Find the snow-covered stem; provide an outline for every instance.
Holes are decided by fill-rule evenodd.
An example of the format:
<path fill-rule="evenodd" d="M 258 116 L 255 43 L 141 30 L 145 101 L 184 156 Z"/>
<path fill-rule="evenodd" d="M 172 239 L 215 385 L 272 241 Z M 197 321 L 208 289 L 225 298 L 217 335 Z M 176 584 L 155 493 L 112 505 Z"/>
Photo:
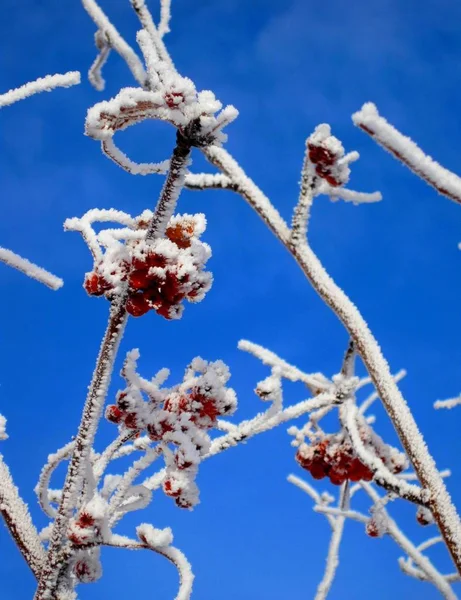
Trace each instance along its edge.
<path fill-rule="evenodd" d="M 33 524 L 27 505 L 20 496 L 17 488 L 14 483 L 9 470 L 3 459 L 3 457 L 0 453 L 0 511 L 6 526 L 19 550 L 37 579 L 38 579 L 46 557 L 44 548 L 39 538 L 38 532 Z"/>
<path fill-rule="evenodd" d="M 191 147 L 178 131 L 177 138 L 177 143 L 171 157 L 168 174 L 160 195 L 153 218 L 146 234 L 146 240 L 150 240 L 162 237 L 165 233 L 168 223 L 174 212 L 179 196 L 184 185 L 184 181 L 189 161 L 191 151 Z"/>
<path fill-rule="evenodd" d="M 18 88 L 13 89 L 5 93 L 0 95 L 0 108 L 7 106 L 41 92 L 48 92 L 60 87 L 70 87 L 80 83 L 80 73 L 76 71 L 71 71 L 63 74 L 48 75 L 31 82 L 26 83 Z"/>
<path fill-rule="evenodd" d="M 386 467 L 381 459 L 374 455 L 366 449 L 358 429 L 357 419 L 361 418 L 358 411 L 357 407 L 352 400 L 347 400 L 340 409 L 340 418 L 343 426 L 349 435 L 353 444 L 355 450 L 360 459 L 374 474 L 374 481 L 389 491 L 396 493 L 400 497 L 404 498 L 416 504 L 427 506 L 428 504 L 424 492 L 420 487 L 410 484 L 406 481 L 397 477 Z"/>
<path fill-rule="evenodd" d="M 161 38 L 167 33 L 170 32 L 169 23 L 171 16 L 171 0 L 160 0 L 161 7 L 160 12 L 160 21 L 158 27 L 158 32 Z"/>
<path fill-rule="evenodd" d="M 137 163 L 133 161 L 127 156 L 117 147 L 112 138 L 110 138 L 101 142 L 101 146 L 103 153 L 120 167 L 131 174 L 136 175 L 149 175 L 159 173 L 165 173 L 169 167 L 169 161 L 165 161 L 161 163 Z"/>
<path fill-rule="evenodd" d="M 111 461 L 119 450 L 130 440 L 136 437 L 138 432 L 134 430 L 135 431 L 123 432 L 110 444 L 107 447 L 101 454 L 95 462 L 93 469 L 96 483 L 97 483 Z"/>
<path fill-rule="evenodd" d="M 109 20 L 105 14 L 101 9 L 95 0 L 82 0 L 83 6 L 97 26 L 100 31 L 104 34 L 107 41 L 111 48 L 115 50 L 125 61 L 136 81 L 143 87 L 146 81 L 146 73 L 141 61 L 133 49 L 129 46 Z"/>
<path fill-rule="evenodd" d="M 335 518 L 332 525 L 332 533 L 328 550 L 324 575 L 317 589 L 315 600 L 325 600 L 331 588 L 339 562 L 339 549 L 344 529 L 345 519 L 344 515 L 340 515 Z M 341 506 L 343 503 L 345 491 L 345 486 L 343 486 L 340 502 Z"/>
<path fill-rule="evenodd" d="M 192 173 L 188 172 L 186 176 L 185 181 L 185 186 L 187 189 L 200 191 L 210 189 L 229 189 L 235 191 L 235 186 L 228 177 L 220 173 L 216 174 L 206 173 Z"/>
<path fill-rule="evenodd" d="M 133 463 L 133 464 L 124 475 L 117 487 L 116 493 L 113 496 L 110 503 L 110 509 L 112 513 L 115 513 L 121 506 L 126 497 L 130 487 L 136 478 L 159 457 L 160 453 L 157 448 L 150 448 L 145 454 Z M 116 514 L 112 519 L 112 524 L 118 519 Z"/>
<path fill-rule="evenodd" d="M 313 202 L 317 179 L 314 174 L 309 159 L 309 150 L 307 142 L 301 175 L 301 183 L 298 201 L 295 207 L 292 221 L 291 234 L 291 243 L 298 245 L 306 240 L 311 207 Z"/>
<path fill-rule="evenodd" d="M 133 8 L 140 21 L 140 22 L 144 29 L 149 35 L 159 57 L 171 70 L 176 71 L 171 57 L 164 44 L 160 33 L 154 23 L 150 12 L 145 3 L 145 0 L 130 0 Z"/>
<path fill-rule="evenodd" d="M 325 378 L 320 374 L 307 374 L 296 367 L 291 365 L 271 351 L 253 342 L 246 340 L 240 340 L 238 344 L 238 349 L 248 352 L 260 360 L 263 364 L 280 369 L 281 376 L 289 380 L 295 382 L 301 381 L 315 394 L 318 390 L 320 382 Z"/>
<path fill-rule="evenodd" d="M 111 46 L 104 32 L 98 29 L 95 35 L 95 44 L 99 51 L 95 59 L 88 72 L 88 79 L 93 86 L 98 91 L 103 91 L 105 86 L 105 81 L 102 75 L 102 69 L 106 62 L 110 54 Z"/>
<path fill-rule="evenodd" d="M 48 495 L 48 490 L 51 477 L 56 468 L 64 461 L 68 459 L 71 455 L 74 447 L 74 442 L 72 441 L 67 444 L 54 453 L 49 455 L 47 462 L 42 469 L 35 489 L 38 499 L 39 504 L 45 514 L 51 518 L 56 517 L 56 510 L 51 506 Z"/>
<path fill-rule="evenodd" d="M 243 421 L 227 434 L 214 439 L 212 442 L 209 452 L 204 456 L 204 459 L 219 453 L 224 450 L 237 445 L 241 441 L 247 440 L 255 435 L 269 430 L 281 424 L 332 403 L 335 402 L 335 397 L 330 393 L 326 392 L 317 395 L 315 398 L 309 399 L 284 409 L 269 418 L 264 418 L 264 414 L 260 415 L 248 420 Z"/>
<path fill-rule="evenodd" d="M 411 170 L 415 174 L 437 190 L 437 192 L 460 204 L 461 204 L 461 178 L 452 172 L 443 167 L 420 149 L 410 138 L 403 135 L 385 119 L 381 116 L 373 103 L 366 103 L 352 118 L 355 125 L 371 136 L 375 141 Z"/>
<path fill-rule="evenodd" d="M 0 247 L 0 262 L 1 262 L 20 271 L 24 274 L 54 290 L 57 290 L 62 287 L 64 283 L 62 279 L 49 272 L 15 253 L 10 250 Z"/>
<path fill-rule="evenodd" d="M 55 588 L 60 571 L 62 567 L 60 551 L 64 540 L 64 536 L 77 499 L 77 494 L 82 488 L 82 479 L 85 473 L 91 453 L 96 431 L 101 415 L 112 373 L 115 359 L 124 330 L 127 317 L 123 297 L 119 297 L 111 306 L 109 320 L 105 335 L 102 342 L 91 384 L 89 390 L 66 477 L 61 500 L 53 528 L 46 563 L 42 571 L 37 591 L 35 595 L 35 600 L 44 600 L 50 596 Z"/>
<path fill-rule="evenodd" d="M 379 399 L 379 394 L 374 390 L 362 403 L 359 408 L 359 414 L 364 415 L 374 402 Z M 406 369 L 401 369 L 394 375 L 394 379 L 397 383 L 401 381 L 407 374 Z"/>
<path fill-rule="evenodd" d="M 165 557 L 174 565 L 178 572 L 180 580 L 180 586 L 177 594 L 175 600 L 189 600 L 191 595 L 194 577 L 190 564 L 185 555 L 178 549 L 172 546 L 154 546 L 134 541 L 122 536 L 113 535 L 109 541 L 103 544 L 107 546 L 123 548 L 136 550 L 145 549 L 151 550 Z"/>
<path fill-rule="evenodd" d="M 461 524 L 459 516 L 413 416 L 392 375 L 388 364 L 376 340 L 358 309 L 327 273 L 320 261 L 308 244 L 293 246 L 290 242 L 290 229 L 270 201 L 225 149 L 210 145 L 204 152 L 208 160 L 237 185 L 237 191 L 253 208 L 279 240 L 293 256 L 317 293 L 334 312 L 341 321 L 355 343 L 357 350 L 378 392 L 381 399 L 423 487 L 429 491 L 429 507 L 447 545 L 457 569 L 461 574 Z"/>
<path fill-rule="evenodd" d="M 452 409 L 461 404 L 461 396 L 459 396 L 454 398 L 443 400 L 439 400 L 434 403 L 434 408 L 437 409 Z"/>

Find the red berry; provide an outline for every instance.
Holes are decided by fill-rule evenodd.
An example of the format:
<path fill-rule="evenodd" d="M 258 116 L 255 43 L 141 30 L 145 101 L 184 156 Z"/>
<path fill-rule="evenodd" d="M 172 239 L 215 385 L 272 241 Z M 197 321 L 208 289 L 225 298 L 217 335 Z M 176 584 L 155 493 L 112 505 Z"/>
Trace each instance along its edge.
<path fill-rule="evenodd" d="M 86 275 L 84 283 L 84 287 L 86 291 L 89 295 L 100 296 L 110 289 L 110 285 L 100 274 L 93 272 Z"/>
<path fill-rule="evenodd" d="M 166 233 L 166 237 L 176 244 L 179 248 L 184 249 L 190 247 L 191 243 L 191 238 L 194 232 L 194 227 L 192 222 L 186 225 L 178 223 L 173 226 L 167 228 Z"/>
<path fill-rule="evenodd" d="M 149 276 L 147 268 L 144 270 L 138 269 L 132 272 L 129 277 L 129 285 L 132 289 L 139 290 L 146 289 L 149 284 Z"/>
<path fill-rule="evenodd" d="M 109 405 L 106 409 L 105 415 L 107 420 L 111 421 L 110 422 L 118 424 L 122 419 L 123 415 L 123 412 L 115 405 Z"/>
<path fill-rule="evenodd" d="M 341 485 L 345 482 L 348 477 L 347 478 L 347 473 L 348 472 L 343 469 L 337 468 L 332 468 L 329 473 L 329 477 L 332 484 L 337 485 Z"/>
<path fill-rule="evenodd" d="M 419 507 L 416 514 L 416 519 L 417 521 L 420 525 L 425 526 L 430 525 L 433 521 L 432 516 L 430 512 L 427 508 L 423 507 Z"/>
<path fill-rule="evenodd" d="M 76 523 L 79 527 L 84 528 L 92 527 L 94 525 L 95 521 L 94 517 L 88 513 L 86 512 L 82 512 L 78 517 Z"/>
<path fill-rule="evenodd" d="M 173 109 L 179 107 L 177 106 L 183 102 L 184 102 L 184 95 L 180 92 L 174 92 L 172 91 L 165 94 L 164 98 L 167 105 L 170 109 Z"/>
<path fill-rule="evenodd" d="M 174 430 L 173 426 L 171 426 L 166 420 L 160 422 L 157 424 L 151 424 L 147 426 L 147 430 L 149 437 L 152 441 L 161 441 L 165 433 L 170 432 Z"/>
<path fill-rule="evenodd" d="M 81 580 L 85 580 L 90 576 L 91 572 L 88 563 L 84 561 L 77 561 L 74 566 L 74 572 L 78 579 Z"/>
<path fill-rule="evenodd" d="M 175 498 L 179 497 L 182 492 L 182 489 L 178 487 L 174 488 L 170 479 L 168 479 L 164 481 L 163 486 L 164 493 L 169 496 Z"/>
<path fill-rule="evenodd" d="M 126 303 L 126 309 L 129 314 L 135 317 L 139 317 L 145 314 L 149 311 L 151 307 L 149 302 L 145 295 L 140 293 L 135 293 L 137 294 L 130 295 Z"/>
<path fill-rule="evenodd" d="M 334 164 L 336 160 L 336 156 L 330 151 L 326 147 L 319 146 L 312 144 L 308 145 L 309 158 L 311 162 L 315 164 L 319 163 L 330 166 Z"/>
<path fill-rule="evenodd" d="M 307 470 L 309 471 L 312 465 L 312 458 L 308 458 L 303 456 L 299 450 L 296 454 L 295 459 L 302 468 Z"/>
<path fill-rule="evenodd" d="M 164 268 L 166 265 L 166 258 L 162 255 L 154 253 L 150 253 L 147 257 L 147 263 L 149 267 L 155 267 Z"/>
<path fill-rule="evenodd" d="M 329 465 L 327 465 L 323 459 L 319 457 L 319 458 L 315 457 L 312 462 L 310 469 L 311 474 L 314 479 L 318 480 L 322 479 L 327 476 L 329 469 Z"/>
<path fill-rule="evenodd" d="M 129 429 L 138 429 L 139 427 L 137 419 L 137 414 L 132 412 L 127 414 L 124 420 L 124 422 L 125 426 Z"/>
<path fill-rule="evenodd" d="M 376 523 L 373 519 L 369 519 L 366 525 L 366 532 L 368 536 L 373 537 L 375 538 L 380 536 L 380 533 L 378 527 Z"/>

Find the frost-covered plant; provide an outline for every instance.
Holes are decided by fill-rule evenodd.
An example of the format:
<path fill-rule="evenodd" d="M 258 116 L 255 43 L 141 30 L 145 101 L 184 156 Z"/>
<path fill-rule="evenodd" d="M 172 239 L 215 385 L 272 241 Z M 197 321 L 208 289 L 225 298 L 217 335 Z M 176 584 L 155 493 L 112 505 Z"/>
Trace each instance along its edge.
<path fill-rule="evenodd" d="M 442 539 L 461 573 L 461 523 L 444 483 L 402 395 L 379 346 L 357 308 L 329 276 L 308 242 L 308 224 L 313 201 L 323 195 L 357 204 L 381 200 L 381 194 L 356 192 L 347 188 L 351 163 L 359 158 L 357 151 L 348 153 L 326 124 L 319 125 L 306 141 L 300 193 L 290 227 L 267 198 L 223 146 L 226 137 L 222 130 L 238 116 L 234 106 L 223 107 L 211 91 L 198 91 L 192 81 L 178 73 L 162 39 L 169 30 L 169 0 L 162 0 L 160 23 L 156 26 L 144 0 L 130 0 L 143 28 L 136 37 L 143 59 L 127 44 L 94 0 L 81 0 L 97 28 L 95 40 L 99 53 L 88 74 L 97 90 L 104 90 L 102 68 L 112 50 L 125 60 L 138 86 L 122 88 L 112 99 L 101 101 L 87 111 L 85 133 L 100 143 L 104 155 L 133 175 L 167 174 L 155 208 L 133 217 L 117 210 L 92 210 L 82 217 L 66 220 L 66 229 L 80 231 L 93 257 L 93 269 L 84 277 L 84 288 L 90 296 L 104 296 L 109 303 L 109 317 L 76 438 L 48 458 L 36 489 L 42 509 L 51 521 L 39 536 L 4 463 L 0 461 L 0 512 L 38 582 L 35 600 L 70 600 L 76 598 L 75 585 L 95 581 L 102 575 L 100 557 L 103 546 L 155 550 L 176 565 L 181 579 L 177 598 L 184 600 L 191 595 L 193 575 L 186 557 L 172 545 L 173 535 L 169 528 L 161 530 L 143 522 L 130 539 L 114 531 L 124 514 L 148 506 L 155 490 L 161 489 L 182 509 L 191 509 L 198 501 L 197 475 L 201 462 L 257 434 L 308 413 L 310 418 L 302 428 L 291 427 L 298 464 L 315 479 L 327 478 L 341 489 L 336 508 L 331 507 L 332 498 L 293 476 L 289 479 L 311 495 L 318 511 L 325 514 L 333 530 L 326 571 L 316 598 L 325 598 L 332 583 L 345 519 L 352 518 L 364 523 L 369 536 L 391 535 L 409 557 L 399 563 L 407 574 L 432 582 L 447 599 L 455 597 L 450 585 L 459 575 L 441 575 L 422 552 Z M 183 187 L 196 190 L 230 189 L 247 201 L 299 265 L 312 286 L 342 322 L 352 340 L 340 373 L 330 379 L 320 373 L 305 374 L 258 345 L 243 341 L 238 345 L 272 367 L 270 376 L 257 384 L 255 391 L 267 408 L 251 419 L 236 423 L 226 420 L 237 408 L 236 395 L 228 385 L 230 370 L 221 362 L 193 358 L 181 381 L 166 389 L 167 370 L 163 369 L 152 379 L 144 379 L 137 371 L 138 350 L 128 353 L 122 373 L 126 385 L 105 408 L 105 417 L 119 428 L 113 440 L 101 453 L 96 450 L 95 441 L 121 339 L 129 316 L 142 317 L 151 311 L 167 319 L 180 319 L 185 303 L 203 300 L 213 279 L 205 267 L 212 250 L 200 239 L 206 224 L 203 215 L 176 214 L 177 204 Z M 442 193 L 459 202 L 459 179 L 435 163 L 384 121 L 370 104 L 354 116 L 354 122 Z M 168 123 L 176 129 L 176 145 L 170 157 L 159 163 L 137 163 L 123 153 L 114 142 L 115 133 L 151 118 Z M 387 505 L 400 497 L 417 505 L 417 521 L 423 525 L 434 522 L 442 534 L 417 547 L 411 544 L 389 516 Z M 376 398 L 380 398 L 399 436 L 403 450 L 392 449 L 373 429 L 373 419 L 365 413 Z M 75 77 L 55 76 L 0 97 L 0 107 L 36 91 L 76 83 Z M 311 397 L 284 407 L 283 380 L 304 382 Z M 191 173 L 191 151 L 200 151 L 219 173 Z M 351 497 L 362 489 L 372 501 L 369 516 L 350 509 Z M 123 473 L 107 472 L 116 460 L 138 452 L 142 455 Z M 63 461 L 70 461 L 62 488 L 50 488 L 51 475 Z M 337 411 L 338 427 L 329 434 L 320 426 L 321 419 Z M 376 391 L 360 405 L 356 393 L 367 383 L 372 383 Z M 358 354 L 369 376 L 361 380 L 355 376 L 353 365 Z M 164 465 L 139 483 L 138 478 L 160 459 Z M 30 271 L 23 259 L 8 260 L 5 250 L 0 259 Z M 34 268 L 31 274 L 49 285 L 51 277 Z M 96 232 L 93 223 L 110 222 L 117 226 Z M 0 438 L 6 438 L 4 419 L 0 418 Z"/>

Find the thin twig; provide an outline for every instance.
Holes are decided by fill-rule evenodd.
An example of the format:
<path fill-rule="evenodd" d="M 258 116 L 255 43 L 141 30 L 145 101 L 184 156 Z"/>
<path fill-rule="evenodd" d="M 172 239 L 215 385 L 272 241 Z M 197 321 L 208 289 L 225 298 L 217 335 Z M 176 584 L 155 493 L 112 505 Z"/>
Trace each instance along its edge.
<path fill-rule="evenodd" d="M 14 268 L 31 278 L 45 285 L 53 290 L 57 290 L 61 288 L 64 283 L 62 279 L 56 276 L 10 250 L 0 247 L 0 261 L 9 266 Z"/>
<path fill-rule="evenodd" d="M 380 115 L 375 105 L 367 102 L 360 110 L 353 115 L 353 123 L 369 135 L 380 145 L 406 166 L 415 174 L 435 189 L 439 193 L 461 205 L 461 178 L 457 175 L 442 166 L 427 155 L 408 137 L 403 135 Z"/>

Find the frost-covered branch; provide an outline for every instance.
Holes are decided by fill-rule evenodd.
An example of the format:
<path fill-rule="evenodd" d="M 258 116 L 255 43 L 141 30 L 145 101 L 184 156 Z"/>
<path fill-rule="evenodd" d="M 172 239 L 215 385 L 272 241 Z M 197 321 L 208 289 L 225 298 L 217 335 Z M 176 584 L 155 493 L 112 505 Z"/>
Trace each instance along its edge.
<path fill-rule="evenodd" d="M 437 192 L 456 202 L 461 204 L 461 178 L 452 172 L 443 167 L 420 149 L 410 138 L 403 135 L 380 115 L 375 105 L 371 103 L 365 103 L 361 110 L 355 113 L 352 118 L 355 125 L 371 136 L 375 141 L 411 170 L 415 174 L 437 190 Z"/>
<path fill-rule="evenodd" d="M 444 400 L 439 400 L 434 403 L 434 408 L 437 409 L 452 409 L 461 404 L 461 396 L 458 396 L 453 398 Z"/>
<path fill-rule="evenodd" d="M 8 529 L 18 548 L 37 579 L 39 577 L 46 557 L 45 552 L 37 531 L 33 523 L 27 506 L 20 496 L 17 488 L 14 484 L 10 472 L 3 459 L 3 455 L 0 455 L 0 512 Z"/>
<path fill-rule="evenodd" d="M 93 0 L 82 0 L 82 4 L 89 15 L 95 23 L 110 48 L 115 50 L 126 62 L 133 76 L 141 86 L 145 85 L 146 79 L 146 74 L 141 61 L 134 51 L 120 35 L 116 28 L 112 24 L 96 2 Z M 96 89 L 100 90 L 104 88 L 104 83 L 101 78 L 100 71 L 101 64 L 93 63 L 91 71 L 90 81 L 94 84 L 95 79 L 94 72 L 96 67 Z M 96 38 L 97 42 L 101 38 Z M 97 48 L 101 51 L 101 47 Z"/>
<path fill-rule="evenodd" d="M 142 524 L 137 529 L 138 538 L 142 541 L 138 542 L 122 536 L 114 535 L 104 545 L 135 550 L 140 549 L 148 549 L 160 554 L 166 558 L 174 565 L 178 572 L 180 580 L 180 586 L 177 594 L 174 600 L 189 600 L 192 592 L 194 577 L 190 564 L 184 554 L 179 550 L 171 545 L 173 537 L 170 529 L 158 530 L 148 524 Z"/>
<path fill-rule="evenodd" d="M 42 268 L 15 253 L 10 250 L 0 247 L 0 261 L 20 271 L 26 275 L 54 290 L 57 290 L 63 286 L 63 280 Z"/>
<path fill-rule="evenodd" d="M 83 486 L 83 478 L 87 469 L 97 427 L 100 419 L 118 348 L 126 323 L 127 313 L 124 305 L 119 302 L 111 306 L 109 322 L 101 346 L 91 384 L 89 390 L 66 477 L 60 504 L 54 524 L 45 566 L 42 571 L 37 591 L 35 596 L 35 600 L 45 600 L 54 590 L 62 567 L 61 554 L 65 533 L 74 508 L 76 504 L 77 495 Z"/>
<path fill-rule="evenodd" d="M 48 75 L 31 82 L 27 83 L 20 87 L 11 90 L 5 93 L 0 95 L 0 108 L 7 106 L 41 92 L 48 92 L 60 87 L 70 87 L 80 83 L 80 73 L 76 71 L 72 71 L 64 74 Z"/>
<path fill-rule="evenodd" d="M 356 345 L 357 351 L 363 361 L 381 399 L 423 487 L 428 489 L 430 493 L 429 503 L 432 512 L 458 569 L 461 573 L 461 523 L 457 512 L 408 406 L 396 384 L 380 348 L 364 319 L 354 304 L 329 276 L 318 258 L 308 244 L 296 245 L 290 244 L 290 229 L 270 201 L 228 153 L 225 149 L 213 146 L 205 149 L 205 154 L 209 161 L 231 180 L 237 187 L 237 191 L 253 208 L 279 240 L 291 253 L 319 295 L 336 314 L 343 324 Z"/>

